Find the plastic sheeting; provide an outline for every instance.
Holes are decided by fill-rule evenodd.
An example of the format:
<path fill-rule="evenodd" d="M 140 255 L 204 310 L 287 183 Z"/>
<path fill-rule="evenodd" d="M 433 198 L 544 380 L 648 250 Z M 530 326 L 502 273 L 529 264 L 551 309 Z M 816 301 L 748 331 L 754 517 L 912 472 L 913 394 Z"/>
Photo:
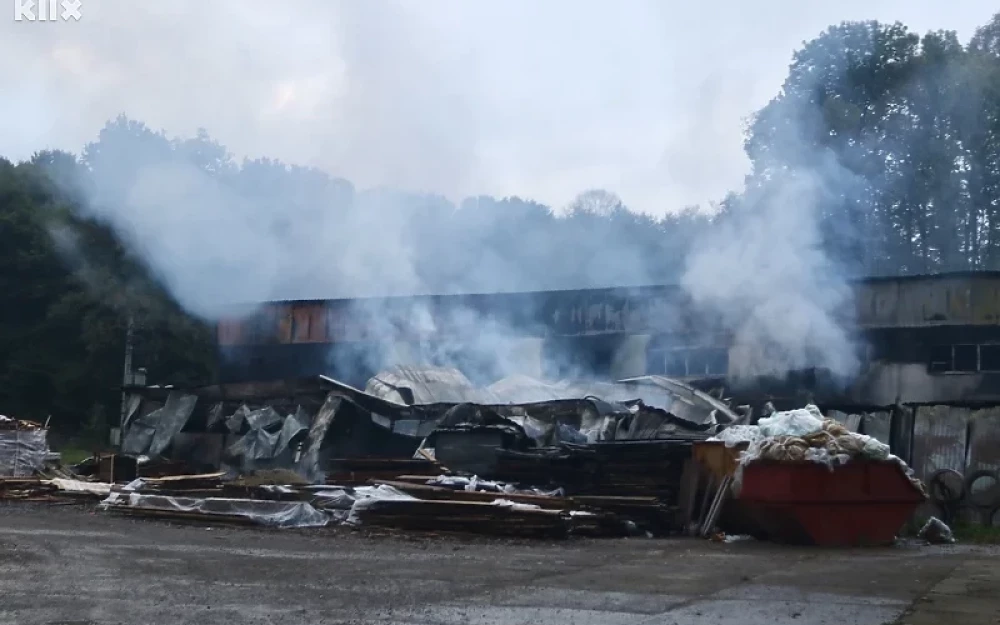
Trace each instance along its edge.
<path fill-rule="evenodd" d="M 61 491 L 65 492 L 109 496 L 113 485 L 109 483 L 89 482 L 79 480 L 55 478 L 48 482 L 55 486 Z"/>
<path fill-rule="evenodd" d="M 6 430 L 0 431 L 0 475 L 18 477 L 29 477 L 34 475 L 36 471 L 42 468 L 49 453 L 49 448 L 47 442 L 47 430 Z"/>
<path fill-rule="evenodd" d="M 918 537 L 932 544 L 953 544 L 955 541 L 952 531 L 949 526 L 939 519 L 935 517 L 931 517 L 918 533 Z"/>
<path fill-rule="evenodd" d="M 330 515 L 320 511 L 307 502 L 293 501 L 289 502 L 264 500 L 178 497 L 132 492 L 111 493 L 101 504 L 104 509 L 124 508 L 151 511 L 172 512 L 203 515 L 207 520 L 213 517 L 220 517 L 227 520 L 238 517 L 266 527 L 283 528 L 325 527 L 330 521 Z"/>
<path fill-rule="evenodd" d="M 380 486 L 359 487 L 352 490 L 353 501 L 348 515 L 346 519 L 346 523 L 352 525 L 360 525 L 359 512 L 379 501 L 392 500 L 416 500 L 417 498 L 403 492 L 393 487 L 386 485 L 378 485 Z"/>
<path fill-rule="evenodd" d="M 805 408 L 775 413 L 770 417 L 763 418 L 758 421 L 758 426 L 763 437 L 790 436 L 800 437 L 818 432 L 822 429 L 824 417 L 817 407 L 809 404 Z"/>
<path fill-rule="evenodd" d="M 759 440 L 762 436 L 759 426 L 737 425 L 727 428 L 708 440 L 723 442 L 726 447 L 734 447 L 742 443 L 753 443 Z"/>
<path fill-rule="evenodd" d="M 548 490 L 533 488 L 528 489 L 518 488 L 511 484 L 489 480 L 482 479 L 475 475 L 471 477 L 444 475 L 439 475 L 429 479 L 425 483 L 429 485 L 468 491 L 491 492 L 510 494 L 519 494 L 560 497 L 565 495 L 563 488 Z"/>

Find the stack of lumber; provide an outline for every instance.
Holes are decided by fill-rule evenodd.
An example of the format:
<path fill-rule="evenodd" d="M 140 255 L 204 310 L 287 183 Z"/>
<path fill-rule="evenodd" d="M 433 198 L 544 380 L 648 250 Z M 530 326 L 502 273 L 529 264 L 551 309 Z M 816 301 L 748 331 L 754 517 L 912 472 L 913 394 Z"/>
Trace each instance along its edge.
<path fill-rule="evenodd" d="M 331 459 L 326 480 L 327 484 L 349 485 L 367 484 L 370 480 L 391 479 L 403 474 L 420 475 L 431 477 L 447 473 L 438 463 L 427 460 L 385 458 Z"/>
<path fill-rule="evenodd" d="M 435 500 L 380 500 L 371 502 L 357 512 L 357 518 L 364 526 L 385 527 L 407 530 L 474 533 L 499 536 L 541 538 L 561 538 L 568 535 L 571 527 L 570 516 L 561 510 L 498 505 L 491 503 L 472 501 Z"/>

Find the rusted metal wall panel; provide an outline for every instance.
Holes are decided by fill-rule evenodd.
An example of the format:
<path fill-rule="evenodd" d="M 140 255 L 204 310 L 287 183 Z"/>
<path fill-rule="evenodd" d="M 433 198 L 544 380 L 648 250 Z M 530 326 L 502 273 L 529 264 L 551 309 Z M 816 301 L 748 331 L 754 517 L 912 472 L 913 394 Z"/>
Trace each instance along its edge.
<path fill-rule="evenodd" d="M 297 343 L 301 343 L 308 342 L 309 338 L 311 317 L 309 307 L 301 305 L 292 306 L 292 319 L 293 323 L 292 330 L 292 342 Z"/>
<path fill-rule="evenodd" d="M 965 470 L 968 425 L 971 415 L 971 409 L 939 405 L 918 407 L 915 414 L 912 467 L 920 479 L 927 479 L 936 471 L 944 469 L 953 469 L 964 474 Z"/>
<path fill-rule="evenodd" d="M 328 340 L 326 327 L 327 321 L 327 316 L 326 307 L 322 304 L 312 304 L 308 305 L 309 327 L 308 342 L 325 342 Z"/>
<path fill-rule="evenodd" d="M 277 334 L 276 338 L 279 343 L 287 344 L 292 342 L 292 332 L 293 326 L 292 305 L 276 305 L 274 309 L 277 320 Z"/>
<path fill-rule="evenodd" d="M 240 319 L 225 319 L 218 322 L 217 327 L 217 341 L 219 345 L 239 345 L 245 343 L 244 330 L 244 320 Z"/>
<path fill-rule="evenodd" d="M 977 410 L 972 413 L 969 431 L 969 439 L 967 472 L 979 470 L 1000 470 L 1000 406 Z"/>
<path fill-rule="evenodd" d="M 292 343 L 298 343 L 327 342 L 326 329 L 327 316 L 326 307 L 321 303 L 301 303 L 292 305 L 292 316 L 293 320 L 292 333 Z"/>

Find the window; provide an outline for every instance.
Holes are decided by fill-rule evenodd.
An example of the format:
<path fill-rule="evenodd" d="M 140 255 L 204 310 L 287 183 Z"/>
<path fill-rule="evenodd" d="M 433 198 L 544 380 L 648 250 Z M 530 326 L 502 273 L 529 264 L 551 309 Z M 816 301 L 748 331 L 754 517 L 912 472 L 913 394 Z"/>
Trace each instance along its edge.
<path fill-rule="evenodd" d="M 930 372 L 935 373 L 941 373 L 953 370 L 952 346 L 946 345 L 932 347 L 929 368 Z"/>
<path fill-rule="evenodd" d="M 683 348 L 677 349 L 653 348 L 648 350 L 647 359 L 647 373 L 654 375 L 658 374 L 673 377 L 694 377 L 725 376 L 728 371 L 728 350 L 721 348 Z"/>
<path fill-rule="evenodd" d="M 1000 371 L 1000 344 L 992 344 L 988 345 L 979 345 L 979 361 L 980 371 Z"/>
<path fill-rule="evenodd" d="M 928 369 L 932 373 L 971 373 L 993 371 L 1000 371 L 1000 344 L 961 344 L 959 345 L 939 345 L 931 348 Z"/>
<path fill-rule="evenodd" d="M 979 369 L 978 360 L 978 346 L 974 345 L 953 345 L 954 370 L 958 372 L 975 372 Z"/>

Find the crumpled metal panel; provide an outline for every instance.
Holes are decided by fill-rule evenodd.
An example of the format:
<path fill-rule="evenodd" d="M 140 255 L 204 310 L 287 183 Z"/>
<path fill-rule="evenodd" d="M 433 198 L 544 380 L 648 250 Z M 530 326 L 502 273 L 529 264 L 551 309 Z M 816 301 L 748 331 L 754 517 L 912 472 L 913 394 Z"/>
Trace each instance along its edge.
<path fill-rule="evenodd" d="M 303 454 L 299 463 L 299 472 L 311 480 L 320 482 L 325 476 L 325 472 L 320 466 L 320 450 L 325 436 L 344 400 L 345 399 L 331 391 L 327 396 L 325 401 L 314 419 L 307 436 Z"/>
<path fill-rule="evenodd" d="M 299 405 L 295 413 L 287 416 L 282 425 L 274 451 L 274 455 L 278 456 L 290 448 L 292 442 L 303 433 L 308 431 L 310 423 L 310 417 Z"/>
<path fill-rule="evenodd" d="M 127 454 L 156 456 L 162 453 L 187 422 L 193 411 L 197 401 L 197 395 L 187 395 L 173 390 L 169 394 L 163 407 L 148 413 L 133 420 L 123 440 L 122 451 Z"/>
<path fill-rule="evenodd" d="M 944 469 L 951 469 L 964 474 L 966 467 L 967 430 L 971 414 L 971 409 L 942 405 L 917 407 L 915 415 L 911 466 L 920 478 L 926 480 L 937 471 Z"/>
<path fill-rule="evenodd" d="M 379 373 L 369 380 L 365 389 L 365 393 L 393 402 L 406 405 L 414 404 L 455 403 L 476 403 L 491 404 L 500 402 L 488 390 L 476 388 L 462 372 L 454 368 L 422 366 L 396 366 Z"/>
<path fill-rule="evenodd" d="M 284 419 L 270 406 L 254 411 L 246 419 L 250 429 L 246 434 L 230 447 L 228 452 L 231 456 L 243 458 L 243 469 L 249 470 L 255 467 L 259 461 L 278 460 L 289 450 L 293 440 L 309 430 L 309 415 L 299 406 L 294 414 L 290 414 Z"/>
<path fill-rule="evenodd" d="M 1000 470 L 1000 407 L 991 407 L 974 411 L 971 416 L 969 435 L 968 472 L 980 470 Z"/>
<path fill-rule="evenodd" d="M 731 422 L 740 418 L 725 403 L 682 382 L 663 376 L 645 376 L 613 382 L 571 381 L 550 382 L 519 375 L 503 379 L 484 389 L 475 387 L 459 370 L 450 368 L 418 366 L 397 366 L 380 373 L 370 379 L 365 389 L 365 393 L 399 404 L 471 403 L 489 405 L 519 404 L 596 397 L 606 402 L 622 402 L 640 399 L 648 406 L 662 409 L 682 419 L 698 424 Z"/>

